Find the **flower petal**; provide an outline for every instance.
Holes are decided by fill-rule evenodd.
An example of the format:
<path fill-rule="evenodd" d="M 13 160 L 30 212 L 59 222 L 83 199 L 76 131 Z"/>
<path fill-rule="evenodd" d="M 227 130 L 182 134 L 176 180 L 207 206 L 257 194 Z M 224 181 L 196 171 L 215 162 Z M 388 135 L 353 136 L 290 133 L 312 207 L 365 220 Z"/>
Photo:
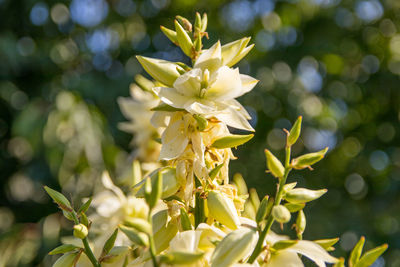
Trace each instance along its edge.
<path fill-rule="evenodd" d="M 202 70 L 199 68 L 195 68 L 177 78 L 173 85 L 177 92 L 183 95 L 191 97 L 198 97 L 200 92 L 200 88 L 202 77 Z"/>
<path fill-rule="evenodd" d="M 238 96 L 242 95 L 241 90 L 242 92 L 242 84 L 240 74 L 238 68 L 234 69 L 228 67 L 224 66 L 220 68 L 210 76 L 210 85 L 206 93 L 206 98 L 211 100 L 215 100 L 219 101 L 228 100 L 235 98 Z"/>
<path fill-rule="evenodd" d="M 301 260 L 296 253 L 290 252 L 286 250 L 282 250 L 272 255 L 270 259 L 263 267 L 283 267 L 281 266 L 290 267 L 302 267 L 304 266 Z"/>
<path fill-rule="evenodd" d="M 197 250 L 201 234 L 201 231 L 191 230 L 188 231 L 180 232 L 170 241 L 170 250 L 173 251 L 183 251 L 194 252 Z"/>
<path fill-rule="evenodd" d="M 194 65 L 194 68 L 200 68 L 203 70 L 207 69 L 211 72 L 217 69 L 221 66 L 222 62 L 221 55 L 221 45 L 219 41 L 216 43 L 210 48 L 206 50 L 203 50 L 203 52 L 196 61 Z"/>
<path fill-rule="evenodd" d="M 227 109 L 218 113 L 214 114 L 215 117 L 221 121 L 225 122 L 227 125 L 238 129 L 241 129 L 249 131 L 254 131 L 254 130 L 247 120 L 246 117 L 243 116 L 241 112 L 231 107 Z"/>
<path fill-rule="evenodd" d="M 155 89 L 154 87 L 154 92 L 160 97 L 161 101 L 173 107 L 178 108 L 184 108 L 187 103 L 191 100 L 191 97 L 186 96 L 179 93 L 175 88 L 163 87 L 156 87 Z"/>
<path fill-rule="evenodd" d="M 183 120 L 177 120 L 169 125 L 165 130 L 162 135 L 162 145 L 159 157 L 159 159 L 168 160 L 173 159 L 177 157 L 182 154 L 188 144 L 188 139 L 185 135 L 181 128 L 182 128 Z"/>
<path fill-rule="evenodd" d="M 328 254 L 322 247 L 315 243 L 311 241 L 304 240 L 300 240 L 295 244 L 286 249 L 288 251 L 299 253 L 307 257 L 312 260 L 320 267 L 326 266 L 324 262 L 331 263 L 336 263 L 337 259 Z"/>
<path fill-rule="evenodd" d="M 260 80 L 255 79 L 252 77 L 247 75 L 241 74 L 240 73 L 240 77 L 242 84 L 242 94 L 244 94 L 252 90 L 258 82 Z"/>

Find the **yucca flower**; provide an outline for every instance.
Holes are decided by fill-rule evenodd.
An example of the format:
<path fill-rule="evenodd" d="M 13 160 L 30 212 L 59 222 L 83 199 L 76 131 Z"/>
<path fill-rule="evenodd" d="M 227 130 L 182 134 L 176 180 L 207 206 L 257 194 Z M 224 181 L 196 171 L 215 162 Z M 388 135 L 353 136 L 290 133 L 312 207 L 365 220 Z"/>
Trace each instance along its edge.
<path fill-rule="evenodd" d="M 204 51 L 195 62 L 193 69 L 178 77 L 173 84 L 173 87 L 158 87 L 154 88 L 154 92 L 158 95 L 163 102 L 175 108 L 183 109 L 192 114 L 200 114 L 209 117 L 214 117 L 232 127 L 251 131 L 255 131 L 248 122 L 250 116 L 241 104 L 234 99 L 252 90 L 259 81 L 247 75 L 240 74 L 238 68 L 233 69 L 225 65 L 221 53 L 221 46 L 219 41 L 209 49 Z"/>

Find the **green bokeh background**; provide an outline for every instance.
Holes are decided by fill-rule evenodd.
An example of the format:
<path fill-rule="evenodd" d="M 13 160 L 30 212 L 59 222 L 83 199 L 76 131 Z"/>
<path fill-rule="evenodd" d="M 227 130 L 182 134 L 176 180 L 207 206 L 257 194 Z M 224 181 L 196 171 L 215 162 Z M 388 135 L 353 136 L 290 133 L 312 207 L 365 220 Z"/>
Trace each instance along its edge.
<path fill-rule="evenodd" d="M 296 155 L 330 146 L 327 157 L 314 168 L 292 173 L 288 181 L 297 181 L 300 186 L 314 189 L 329 188 L 329 193 L 306 207 L 307 225 L 305 239 L 342 237 L 333 255 L 345 256 L 362 234 L 367 238 L 367 249 L 387 242 L 390 248 L 373 266 L 400 266 L 400 93 L 399 87 L 400 64 L 400 2 L 396 0 L 261 0 L 211 1 L 161 0 L 143 1 L 123 0 L 25 1 L 0 0 L 0 266 L 50 266 L 54 259 L 45 254 L 58 243 L 60 235 L 69 234 L 69 225 L 64 221 L 42 189 L 43 184 L 60 189 L 76 201 L 90 194 L 103 169 L 107 169 L 116 177 L 123 169 L 132 150 L 129 145 L 131 136 L 116 128 L 124 120 L 116 101 L 118 96 L 129 96 L 129 85 L 136 74 L 144 73 L 134 56 L 138 54 L 185 62 L 189 60 L 160 33 L 159 24 L 172 28 L 174 16 L 179 14 L 193 20 L 195 11 L 207 12 L 209 16 L 208 32 L 210 39 L 204 43 L 206 48 L 218 40 L 224 43 L 249 35 L 256 46 L 238 66 L 241 71 L 260 80 L 256 88 L 240 99 L 252 115 L 256 131 L 255 138 L 234 152 L 239 159 L 231 163 L 231 174 L 241 172 L 251 187 L 255 187 L 260 196 L 274 193 L 276 180 L 265 172 L 264 148 L 268 148 L 283 159 L 284 134 L 282 128 L 289 128 L 298 115 L 303 115 L 303 131 L 301 139 L 292 152 Z"/>

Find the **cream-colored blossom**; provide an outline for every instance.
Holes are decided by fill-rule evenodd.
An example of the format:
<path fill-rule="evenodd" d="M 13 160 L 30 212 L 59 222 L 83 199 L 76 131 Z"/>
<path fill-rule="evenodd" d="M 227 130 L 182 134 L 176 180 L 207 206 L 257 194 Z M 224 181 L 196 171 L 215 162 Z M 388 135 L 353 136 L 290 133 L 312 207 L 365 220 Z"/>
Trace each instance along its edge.
<path fill-rule="evenodd" d="M 154 92 L 158 95 L 163 102 L 171 106 L 179 109 L 183 109 L 193 114 L 200 114 L 209 118 L 214 117 L 235 128 L 252 131 L 254 130 L 248 122 L 250 117 L 242 105 L 234 99 L 250 91 L 255 86 L 258 81 L 247 75 L 240 74 L 238 68 L 233 69 L 223 64 L 223 60 L 221 56 L 221 46 L 218 41 L 214 46 L 202 53 L 191 70 L 177 78 L 172 87 L 158 87 L 154 88 Z"/>

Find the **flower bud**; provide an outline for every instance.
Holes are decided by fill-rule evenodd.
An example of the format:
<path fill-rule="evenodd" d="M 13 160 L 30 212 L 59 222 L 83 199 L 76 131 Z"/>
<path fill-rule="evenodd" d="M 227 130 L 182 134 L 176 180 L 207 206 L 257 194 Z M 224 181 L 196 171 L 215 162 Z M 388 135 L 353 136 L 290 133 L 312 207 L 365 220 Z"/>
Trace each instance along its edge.
<path fill-rule="evenodd" d="M 192 25 L 189 20 L 181 16 L 177 15 L 176 18 L 176 20 L 180 23 L 178 24 L 182 25 L 185 31 L 192 32 L 192 27 L 193 29 Z"/>
<path fill-rule="evenodd" d="M 183 231 L 192 230 L 193 230 L 192 224 L 190 220 L 189 216 L 184 208 L 181 208 L 180 211 L 180 218 L 181 226 L 183 230 Z"/>
<path fill-rule="evenodd" d="M 294 188 L 295 188 L 295 187 L 297 184 L 297 182 L 292 182 L 294 183 L 289 183 L 284 185 L 283 188 L 283 192 L 284 194 L 288 192 Z"/>
<path fill-rule="evenodd" d="M 201 24 L 201 31 L 204 32 L 206 31 L 208 22 L 208 18 L 206 13 L 203 13 Z"/>
<path fill-rule="evenodd" d="M 238 195 L 247 195 L 248 193 L 248 189 L 245 181 L 243 177 L 240 173 L 235 173 L 233 177 L 233 181 L 237 188 Z"/>
<path fill-rule="evenodd" d="M 335 267 L 345 267 L 345 261 L 343 257 L 341 258 L 339 258 L 338 262 L 337 262 L 332 266 Z"/>
<path fill-rule="evenodd" d="M 245 143 L 252 139 L 254 135 L 252 134 L 248 134 L 250 135 L 229 135 L 215 140 L 211 146 L 219 149 L 230 148 L 236 147 Z"/>
<path fill-rule="evenodd" d="M 200 115 L 194 114 L 193 116 L 197 123 L 197 127 L 199 131 L 204 131 L 206 128 L 208 124 L 208 120 L 202 116 Z"/>
<path fill-rule="evenodd" d="M 79 254 L 75 253 L 67 253 L 69 254 L 65 254 L 58 259 L 53 265 L 53 267 L 72 267 L 74 264 L 77 256 L 78 258 L 79 256 Z"/>
<path fill-rule="evenodd" d="M 334 250 L 333 245 L 335 245 L 339 240 L 339 238 L 334 238 L 332 239 L 328 239 L 314 240 L 313 242 L 319 245 L 323 248 L 328 251 L 330 251 Z"/>
<path fill-rule="evenodd" d="M 359 260 L 361 256 L 365 241 L 365 237 L 363 235 L 358 242 L 356 244 L 351 252 L 350 256 L 348 262 L 349 260 L 349 266 L 355 266 L 356 264 Z"/>
<path fill-rule="evenodd" d="M 219 222 L 231 229 L 237 229 L 240 224 L 240 220 L 234 205 L 233 201 L 225 196 L 221 193 L 217 191 L 211 191 L 208 193 L 207 204 L 210 215 Z"/>
<path fill-rule="evenodd" d="M 295 123 L 294 124 L 287 137 L 287 146 L 291 146 L 295 144 L 297 140 L 300 135 L 301 130 L 302 116 L 299 116 Z"/>
<path fill-rule="evenodd" d="M 303 234 L 306 227 L 306 218 L 304 213 L 303 210 L 300 210 L 296 219 L 296 227 L 297 233 L 300 237 Z"/>
<path fill-rule="evenodd" d="M 247 228 L 241 228 L 230 233 L 218 244 L 213 253 L 211 257 L 211 267 L 226 267 L 231 266 L 235 263 L 247 256 L 253 250 L 255 243 L 257 239 L 257 235 L 255 231 Z"/>
<path fill-rule="evenodd" d="M 328 150 L 328 147 L 326 147 L 326 148 L 320 151 L 303 155 L 296 158 L 292 160 L 291 166 L 296 169 L 302 169 L 307 168 L 316 163 L 322 159 L 323 159 L 325 155 Z"/>
<path fill-rule="evenodd" d="M 57 254 L 66 253 L 72 251 L 78 248 L 80 248 L 76 246 L 71 244 L 63 244 L 54 249 L 47 254 L 51 255 L 55 255 Z"/>
<path fill-rule="evenodd" d="M 364 253 L 364 254 L 357 263 L 357 267 L 371 266 L 383 253 L 387 250 L 388 246 L 387 244 L 384 244 L 380 246 L 370 250 Z"/>
<path fill-rule="evenodd" d="M 296 212 L 303 209 L 305 207 L 305 203 L 285 203 L 284 205 L 291 213 Z"/>
<path fill-rule="evenodd" d="M 270 171 L 272 175 L 278 178 L 282 178 L 284 175 L 285 170 L 281 162 L 267 149 L 265 149 L 265 153 L 266 157 L 267 165 L 268 170 Z"/>
<path fill-rule="evenodd" d="M 88 235 L 88 231 L 87 227 L 83 224 L 77 224 L 79 225 L 74 225 L 73 230 L 74 228 L 73 235 L 76 237 L 80 239 L 84 239 Z"/>
<path fill-rule="evenodd" d="M 116 228 L 112 234 L 106 241 L 104 244 L 101 255 L 103 256 L 107 255 L 114 246 L 116 238 L 117 238 L 118 232 L 118 228 Z"/>
<path fill-rule="evenodd" d="M 165 225 L 161 227 L 158 231 L 153 234 L 154 238 L 155 248 L 157 254 L 163 251 L 167 248 L 168 248 L 170 242 L 175 236 L 178 231 L 178 228 L 176 224 L 177 223 L 171 222 L 167 225 Z"/>
<path fill-rule="evenodd" d="M 145 57 L 140 56 L 136 56 L 138 60 L 147 73 L 153 77 L 153 78 L 161 83 L 166 85 L 172 87 L 174 82 L 181 75 L 176 68 L 181 68 L 177 64 L 164 60 Z"/>
<path fill-rule="evenodd" d="M 260 204 L 256 214 L 256 221 L 258 224 L 262 221 L 263 221 L 267 214 L 268 210 L 269 197 L 268 195 L 264 197 Z"/>
<path fill-rule="evenodd" d="M 317 199 L 327 192 L 327 190 L 326 189 L 316 190 L 311 190 L 303 188 L 296 188 L 291 190 L 284 195 L 284 199 L 291 203 L 303 203 L 311 201 Z"/>
<path fill-rule="evenodd" d="M 142 90 L 146 91 L 151 92 L 154 87 L 155 87 L 155 83 L 152 81 L 139 74 L 136 74 L 134 78 L 135 82 Z M 134 90 L 133 89 L 131 86 L 130 89 L 130 90 Z M 131 94 L 133 94 L 132 91 L 131 92 Z"/>
<path fill-rule="evenodd" d="M 288 209 L 282 205 L 276 205 L 278 206 L 274 206 L 272 210 L 272 215 L 275 220 L 281 223 L 285 223 L 289 221 L 291 217 L 291 215 Z"/>
<path fill-rule="evenodd" d="M 160 26 L 160 28 L 161 30 L 168 39 L 175 44 L 178 45 L 178 41 L 176 32 L 167 28 L 163 26 Z"/>
<path fill-rule="evenodd" d="M 183 27 L 180 24 L 176 19 L 175 22 L 175 29 L 177 34 L 177 38 L 179 45 L 184 53 L 188 56 L 190 57 L 192 56 L 193 48 L 193 43 L 190 37 Z"/>

